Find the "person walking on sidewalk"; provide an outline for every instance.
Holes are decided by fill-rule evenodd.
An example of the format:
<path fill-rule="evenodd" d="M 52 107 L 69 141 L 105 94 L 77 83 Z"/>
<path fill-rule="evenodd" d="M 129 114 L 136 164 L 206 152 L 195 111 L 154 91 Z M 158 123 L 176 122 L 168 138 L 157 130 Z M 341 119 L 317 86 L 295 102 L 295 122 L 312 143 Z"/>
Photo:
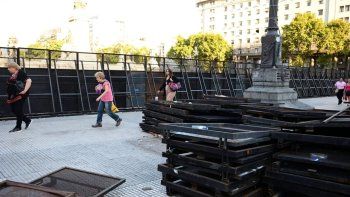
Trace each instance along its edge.
<path fill-rule="evenodd" d="M 113 99 L 113 95 L 110 83 L 109 81 L 105 79 L 105 76 L 103 72 L 96 72 L 95 75 L 96 79 L 99 84 L 95 87 L 96 92 L 100 93 L 99 97 L 95 101 L 99 102 L 98 109 L 97 113 L 98 112 L 96 124 L 92 125 L 93 128 L 102 127 L 102 119 L 104 111 L 105 110 L 108 115 L 113 119 L 116 121 L 116 126 L 118 126 L 121 124 L 122 120 L 118 115 L 112 112 Z"/>
<path fill-rule="evenodd" d="M 346 85 L 346 84 L 343 79 L 344 78 L 340 78 L 339 81 L 338 80 L 335 84 L 336 89 L 335 93 L 336 91 L 336 95 L 338 99 L 338 105 L 342 104 L 343 100 L 344 93 L 344 89 Z"/>
<path fill-rule="evenodd" d="M 345 100 L 348 104 L 350 101 L 350 78 L 349 80 L 348 78 L 347 83 L 344 89 L 344 94 Z"/>
<path fill-rule="evenodd" d="M 26 123 L 25 124 L 25 129 L 27 129 L 31 123 L 31 119 L 30 119 L 25 115 L 24 114 L 24 110 L 23 110 L 26 99 L 29 95 L 29 91 L 31 87 L 32 81 L 27 75 L 21 68 L 18 64 L 14 62 L 11 62 L 7 64 L 8 70 L 11 75 L 9 79 L 7 81 L 7 90 L 8 98 L 7 102 L 10 106 L 13 113 L 16 117 L 16 127 L 8 132 L 17 132 L 22 130 L 22 122 Z"/>

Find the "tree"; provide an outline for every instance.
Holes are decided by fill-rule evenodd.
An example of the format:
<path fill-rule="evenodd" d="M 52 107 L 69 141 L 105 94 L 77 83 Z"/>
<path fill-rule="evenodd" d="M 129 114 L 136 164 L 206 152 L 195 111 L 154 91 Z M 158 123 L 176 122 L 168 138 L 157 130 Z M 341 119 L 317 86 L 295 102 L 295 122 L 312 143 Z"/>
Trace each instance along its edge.
<path fill-rule="evenodd" d="M 232 49 L 228 43 L 220 34 L 206 33 L 201 33 L 197 34 L 194 34 L 188 37 L 187 39 L 180 36 L 177 39 L 176 43 L 171 48 L 167 54 L 168 57 L 175 58 L 195 58 L 201 60 L 218 61 L 222 61 L 226 60 Z M 205 68 L 209 67 L 209 63 L 205 63 Z M 218 64 L 217 66 L 222 67 L 222 64 Z"/>
<path fill-rule="evenodd" d="M 33 48 L 29 50 L 28 50 L 26 54 L 27 57 L 32 58 L 45 58 L 46 56 L 46 51 L 44 50 L 36 50 L 38 49 L 57 50 L 61 50 L 63 45 L 65 42 L 65 40 L 63 39 L 61 40 L 57 39 L 57 35 L 55 34 L 48 36 L 44 36 L 42 35 L 39 40 L 38 40 L 34 43 L 29 45 L 28 48 Z M 60 57 L 61 54 L 58 52 L 53 52 L 51 56 L 52 58 L 56 58 Z"/>
<path fill-rule="evenodd" d="M 317 58 L 319 57 L 320 53 L 324 53 L 327 48 L 331 48 L 330 44 L 331 45 L 329 32 L 326 28 L 326 26 L 322 20 L 318 18 L 313 14 L 309 13 L 302 14 L 298 14 L 290 24 L 283 27 L 283 41 L 282 45 L 283 49 L 283 54 L 284 58 L 302 58 L 304 62 L 308 58 L 314 58 L 316 65 Z"/>
<path fill-rule="evenodd" d="M 347 63 L 349 54 L 350 32 L 350 23 L 340 19 L 339 19 L 331 21 L 327 25 L 327 29 L 332 33 L 328 35 L 330 35 L 332 44 L 329 49 L 331 52 L 332 56 L 332 60 L 334 60 L 334 56 L 342 59 L 341 61 Z"/>
<path fill-rule="evenodd" d="M 132 61 L 136 63 L 140 64 L 144 62 L 144 57 L 142 56 L 149 56 L 151 51 L 148 48 L 144 47 L 138 48 L 128 44 L 123 44 L 119 43 L 114 45 L 98 50 L 98 52 L 103 53 L 108 53 L 106 54 L 105 55 L 105 60 L 109 63 L 118 63 L 120 54 L 130 55 Z M 100 56 L 99 59 L 101 58 Z"/>

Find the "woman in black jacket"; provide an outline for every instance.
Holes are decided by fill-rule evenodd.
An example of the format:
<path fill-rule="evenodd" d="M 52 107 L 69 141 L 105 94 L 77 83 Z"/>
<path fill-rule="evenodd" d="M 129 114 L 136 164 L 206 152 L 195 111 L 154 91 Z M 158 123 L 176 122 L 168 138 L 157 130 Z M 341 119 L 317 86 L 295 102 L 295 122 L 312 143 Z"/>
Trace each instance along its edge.
<path fill-rule="evenodd" d="M 162 85 L 158 91 L 158 93 L 159 95 L 159 92 L 165 90 L 166 100 L 167 101 L 173 101 L 173 100 L 176 95 L 176 91 L 181 87 L 178 79 L 174 76 L 172 71 L 171 69 L 167 69 L 166 72 L 166 77 Z"/>
<path fill-rule="evenodd" d="M 7 90 L 8 98 L 7 102 L 11 107 L 12 112 L 14 113 L 17 119 L 16 125 L 15 128 L 10 131 L 11 132 L 17 132 L 22 130 L 22 122 L 26 123 L 25 124 L 25 129 L 27 129 L 32 121 L 26 116 L 25 117 L 23 110 L 26 98 L 29 96 L 29 90 L 31 86 L 32 82 L 32 81 L 27 75 L 24 71 L 22 71 L 20 66 L 16 63 L 15 62 L 11 62 L 6 66 L 8 66 L 8 70 L 11 75 L 9 79 L 7 81 Z"/>

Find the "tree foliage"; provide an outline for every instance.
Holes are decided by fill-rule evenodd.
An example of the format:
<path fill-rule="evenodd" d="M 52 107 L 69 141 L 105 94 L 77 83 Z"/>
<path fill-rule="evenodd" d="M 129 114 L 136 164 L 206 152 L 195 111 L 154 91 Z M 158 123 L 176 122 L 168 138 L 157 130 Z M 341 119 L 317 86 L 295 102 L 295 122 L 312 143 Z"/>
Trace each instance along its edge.
<path fill-rule="evenodd" d="M 56 38 L 58 37 L 56 35 L 53 35 L 49 36 L 42 36 L 34 43 L 29 45 L 28 48 L 34 48 L 29 50 L 28 50 L 26 54 L 26 57 L 33 58 L 44 58 L 46 55 L 46 51 L 44 50 L 34 50 L 36 49 L 40 49 L 57 50 L 61 50 L 63 45 L 64 45 L 65 41 L 64 39 L 60 40 Z M 60 55 L 60 53 L 58 52 L 53 52 L 51 57 L 54 58 L 58 58 Z"/>
<path fill-rule="evenodd" d="M 226 59 L 226 54 L 231 50 L 230 46 L 226 40 L 219 34 L 207 33 L 200 33 L 198 34 L 194 34 L 186 38 L 179 36 L 175 45 L 171 47 L 171 48 L 167 54 L 168 57 L 177 58 L 197 58 L 203 60 L 211 60 L 222 61 Z"/>
<path fill-rule="evenodd" d="M 98 52 L 103 53 L 108 53 L 106 54 L 105 55 L 105 61 L 109 62 L 110 63 L 118 63 L 120 59 L 120 54 L 124 54 L 128 55 L 129 59 L 134 62 L 140 64 L 144 62 L 144 57 L 142 56 L 149 56 L 151 52 L 152 51 L 148 48 L 144 47 L 138 48 L 128 44 L 123 44 L 120 43 L 98 50 Z"/>
<path fill-rule="evenodd" d="M 227 59 L 231 53 L 232 49 L 229 44 L 220 34 L 206 33 L 197 33 L 199 34 L 194 34 L 186 38 L 180 37 L 182 36 L 177 37 L 177 40 L 174 46 L 168 51 L 167 56 L 173 58 L 195 58 L 201 60 L 219 61 L 223 61 Z M 207 66 L 209 65 L 204 65 Z"/>
<path fill-rule="evenodd" d="M 297 66 L 301 66 L 311 62 L 311 58 L 316 66 L 319 63 L 326 64 L 327 61 L 330 62 L 334 56 L 344 56 L 345 60 L 348 53 L 348 45 L 350 38 L 350 24 L 345 21 L 340 19 L 332 21 L 327 24 L 313 14 L 309 13 L 302 14 L 298 14 L 290 24 L 283 27 L 283 41 L 282 46 L 283 58 L 291 60 L 291 65 Z"/>

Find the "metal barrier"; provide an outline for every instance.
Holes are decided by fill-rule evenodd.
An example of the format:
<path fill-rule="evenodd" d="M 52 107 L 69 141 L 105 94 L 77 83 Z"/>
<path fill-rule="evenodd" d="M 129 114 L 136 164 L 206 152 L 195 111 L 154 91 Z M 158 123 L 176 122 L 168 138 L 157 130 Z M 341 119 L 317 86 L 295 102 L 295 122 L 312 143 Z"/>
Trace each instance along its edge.
<path fill-rule="evenodd" d="M 176 100 L 189 99 L 199 99 L 206 95 L 222 95 L 238 97 L 242 97 L 244 90 L 252 85 L 252 69 L 258 65 L 248 63 L 207 61 L 192 59 L 178 59 L 159 57 L 104 53 L 92 53 L 69 51 L 58 51 L 38 49 L 0 47 L 0 119 L 12 116 L 6 102 L 6 81 L 9 76 L 4 65 L 10 61 L 17 61 L 33 80 L 31 95 L 27 101 L 26 112 L 35 115 L 69 114 L 78 113 L 88 113 L 93 112 L 97 109 L 96 94 L 94 88 L 96 84 L 94 73 L 102 70 L 110 81 L 117 106 L 124 110 L 134 110 L 142 108 L 147 101 L 152 99 L 157 95 L 157 91 L 163 82 L 166 68 L 171 68 L 176 76 L 180 79 L 182 87 L 176 95 Z M 349 72 L 335 69 L 303 68 L 296 68 L 290 67 L 291 76 L 290 87 L 296 90 L 300 98 L 311 97 L 329 96 L 334 94 L 334 82 L 341 77 L 345 78 L 349 76 Z"/>

